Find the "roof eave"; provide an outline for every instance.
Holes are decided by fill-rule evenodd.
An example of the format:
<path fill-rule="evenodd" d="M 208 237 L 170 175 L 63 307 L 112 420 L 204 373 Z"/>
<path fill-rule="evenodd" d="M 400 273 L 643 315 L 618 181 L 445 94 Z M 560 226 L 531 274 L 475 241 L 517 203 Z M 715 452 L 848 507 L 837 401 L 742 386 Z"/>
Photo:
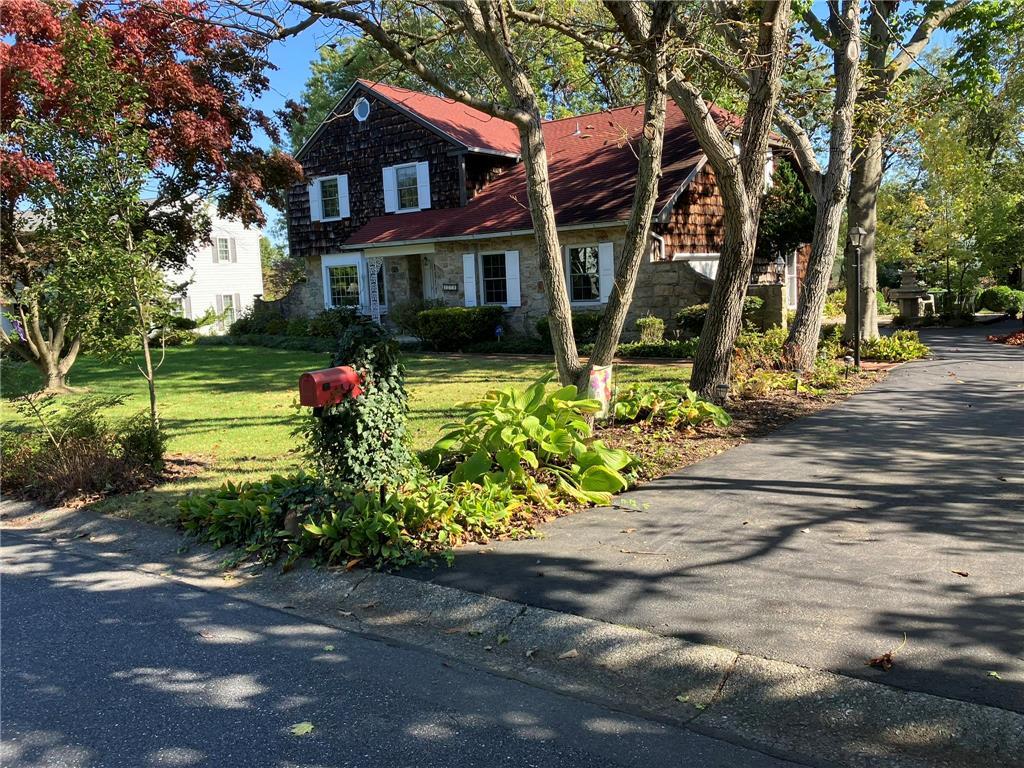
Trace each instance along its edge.
<path fill-rule="evenodd" d="M 534 234 L 534 228 L 460 235 L 402 240 L 395 240 L 367 243 L 353 243 L 347 242 L 341 245 L 342 250 L 363 250 L 367 249 L 431 243 L 478 240 Z M 589 223 L 557 226 L 556 231 L 577 231 L 615 226 L 625 226 L 629 221 L 625 219 Z"/>

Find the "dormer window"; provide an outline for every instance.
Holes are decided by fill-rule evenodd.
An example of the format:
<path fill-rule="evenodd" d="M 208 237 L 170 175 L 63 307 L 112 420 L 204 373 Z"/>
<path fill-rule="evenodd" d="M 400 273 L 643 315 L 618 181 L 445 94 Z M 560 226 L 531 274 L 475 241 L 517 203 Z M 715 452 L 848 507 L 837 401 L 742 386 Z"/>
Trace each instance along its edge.
<path fill-rule="evenodd" d="M 311 221 L 334 221 L 350 217 L 348 187 L 348 175 L 318 177 L 309 186 Z"/>
<path fill-rule="evenodd" d="M 401 213 L 423 210 L 431 207 L 430 193 L 429 162 L 416 162 L 387 167 L 383 168 L 383 178 L 385 213 Z"/>

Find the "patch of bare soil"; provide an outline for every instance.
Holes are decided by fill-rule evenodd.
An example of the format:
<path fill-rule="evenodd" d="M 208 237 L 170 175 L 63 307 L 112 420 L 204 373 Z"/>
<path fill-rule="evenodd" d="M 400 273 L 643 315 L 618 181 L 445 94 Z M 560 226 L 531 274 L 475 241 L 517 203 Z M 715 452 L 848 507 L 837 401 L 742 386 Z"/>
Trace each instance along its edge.
<path fill-rule="evenodd" d="M 596 435 L 611 446 L 625 449 L 637 457 L 640 463 L 638 474 L 642 482 L 688 466 L 728 450 L 750 439 L 764 436 L 793 421 L 832 406 L 884 378 L 893 364 L 866 364 L 860 375 L 849 379 L 842 388 L 818 393 L 776 390 L 764 398 L 731 400 L 726 408 L 734 420 L 729 427 L 676 428 L 670 428 L 656 422 L 618 425 L 600 428 Z"/>

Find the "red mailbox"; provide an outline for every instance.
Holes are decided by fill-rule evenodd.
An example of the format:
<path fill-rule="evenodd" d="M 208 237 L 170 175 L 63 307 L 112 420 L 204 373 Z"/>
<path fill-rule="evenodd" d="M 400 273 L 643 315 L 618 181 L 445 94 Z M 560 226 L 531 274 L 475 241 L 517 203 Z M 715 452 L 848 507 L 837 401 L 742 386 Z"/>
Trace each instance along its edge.
<path fill-rule="evenodd" d="M 336 404 L 345 399 L 358 397 L 362 392 L 360 376 L 352 367 L 340 366 L 303 373 L 300 377 L 299 382 L 300 405 L 321 408 Z"/>

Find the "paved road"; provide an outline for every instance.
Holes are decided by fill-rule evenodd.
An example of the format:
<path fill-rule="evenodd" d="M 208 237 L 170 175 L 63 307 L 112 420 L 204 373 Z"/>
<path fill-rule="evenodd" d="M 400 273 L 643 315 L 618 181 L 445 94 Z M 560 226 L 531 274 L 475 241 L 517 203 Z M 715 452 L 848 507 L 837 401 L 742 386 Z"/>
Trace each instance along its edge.
<path fill-rule="evenodd" d="M 454 568 L 411 574 L 451 586 L 873 680 L 1024 712 L 1024 350 L 984 342 L 984 335 L 1020 326 L 995 327 L 925 332 L 935 358 L 897 368 L 886 381 L 833 409 L 802 420 L 776 433 L 690 467 L 627 495 L 621 508 L 589 511 L 546 525 L 544 539 L 496 544 L 459 555 Z M 864 666 L 867 659 L 899 647 L 894 670 L 888 673 Z"/>
<path fill-rule="evenodd" d="M 780 768 L 793 765 L 727 743 L 631 717 L 486 673 L 419 650 L 402 648 L 160 578 L 63 553 L 22 534 L 5 532 L 3 553 L 2 648 L 2 736 L 0 762 L 7 768 L 191 766 L 241 767 L 428 766 L 666 766 Z M 289 727 L 309 720 L 316 728 L 309 737 L 291 735 Z"/>

